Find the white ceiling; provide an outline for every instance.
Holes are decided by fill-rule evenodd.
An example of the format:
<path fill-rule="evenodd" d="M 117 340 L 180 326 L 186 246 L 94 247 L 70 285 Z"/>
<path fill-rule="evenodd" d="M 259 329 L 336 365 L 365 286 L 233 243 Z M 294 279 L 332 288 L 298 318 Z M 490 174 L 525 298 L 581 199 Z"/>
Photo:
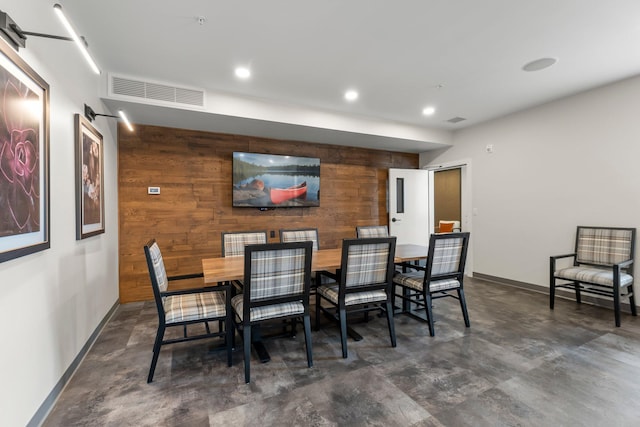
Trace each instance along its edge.
<path fill-rule="evenodd" d="M 285 0 L 110 0 L 61 0 L 64 10 L 84 38 L 103 73 L 115 73 L 154 81 L 204 89 L 208 93 L 259 103 L 264 111 L 272 104 L 279 115 L 254 115 L 245 120 L 237 109 L 227 115 L 222 108 L 215 113 L 181 111 L 107 99 L 110 109 L 127 108 L 134 122 L 195 128 L 259 134 L 285 138 L 331 142 L 417 152 L 448 145 L 452 131 L 640 73 L 640 0 Z M 340 127 L 334 121 L 291 121 L 291 109 L 325 114 L 342 120 Z M 523 72 L 522 65 L 545 56 L 559 60 L 553 67 L 537 72 Z M 233 72 L 237 65 L 249 66 L 254 76 L 248 81 L 238 81 Z M 386 124 L 395 129 L 388 132 L 367 131 L 366 123 Z M 357 88 L 361 97 L 352 104 L 342 97 L 348 88 Z M 424 117 L 420 111 L 429 104 L 438 109 L 432 117 Z M 455 125 L 446 121 L 457 116 L 467 119 Z M 360 123 L 351 131 L 349 121 Z M 201 26 L 197 17 L 206 18 Z"/>

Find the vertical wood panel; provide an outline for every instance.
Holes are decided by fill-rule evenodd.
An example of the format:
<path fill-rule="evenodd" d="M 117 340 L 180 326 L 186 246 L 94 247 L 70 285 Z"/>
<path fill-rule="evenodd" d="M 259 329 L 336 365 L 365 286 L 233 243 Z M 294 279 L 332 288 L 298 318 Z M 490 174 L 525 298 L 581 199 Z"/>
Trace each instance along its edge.
<path fill-rule="evenodd" d="M 135 133 L 119 132 L 118 169 L 120 302 L 128 302 L 152 299 L 152 294 L 143 249 L 145 243 L 154 236 L 160 245 L 168 275 L 202 272 L 201 258 L 221 255 L 220 241 L 222 231 L 257 230 L 274 230 L 277 235 L 268 241 L 279 241 L 279 228 L 317 227 L 322 248 L 338 248 L 343 238 L 355 237 L 355 227 L 359 225 L 387 224 L 386 191 L 388 168 L 418 168 L 418 155 L 293 141 L 287 141 L 150 126 L 137 125 Z M 321 188 L 320 207 L 285 208 L 263 211 L 253 208 L 232 208 L 232 155 L 234 151 L 314 157 L 321 159 Z M 161 187 L 161 195 L 147 195 L 148 186 Z"/>

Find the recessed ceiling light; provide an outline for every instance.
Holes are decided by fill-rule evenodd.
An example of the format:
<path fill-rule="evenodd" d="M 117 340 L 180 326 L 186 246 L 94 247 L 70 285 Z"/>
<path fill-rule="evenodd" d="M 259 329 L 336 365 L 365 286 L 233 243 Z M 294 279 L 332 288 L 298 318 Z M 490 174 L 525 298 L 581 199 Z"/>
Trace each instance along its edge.
<path fill-rule="evenodd" d="M 353 90 L 348 90 L 345 94 L 344 96 L 346 100 L 350 101 L 354 101 L 359 98 L 358 97 L 359 95 L 357 91 Z"/>
<path fill-rule="evenodd" d="M 428 116 L 432 115 L 436 112 L 435 107 L 429 106 L 427 107 L 426 107 L 422 110 L 422 114 Z"/>
<path fill-rule="evenodd" d="M 247 79 L 251 76 L 251 72 L 248 68 L 244 67 L 237 67 L 235 70 L 235 74 L 238 78 L 243 79 Z"/>
<path fill-rule="evenodd" d="M 526 64 L 522 67 L 523 70 L 528 72 L 537 71 L 547 68 L 553 65 L 558 61 L 554 58 L 541 58 L 530 62 Z"/>

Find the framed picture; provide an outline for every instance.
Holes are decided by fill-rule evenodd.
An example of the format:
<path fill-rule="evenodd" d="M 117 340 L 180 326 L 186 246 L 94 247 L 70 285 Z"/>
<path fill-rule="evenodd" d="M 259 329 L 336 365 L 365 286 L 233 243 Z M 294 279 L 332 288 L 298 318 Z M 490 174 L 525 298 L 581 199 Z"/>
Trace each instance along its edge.
<path fill-rule="evenodd" d="M 49 86 L 4 40 L 0 40 L 0 263 L 50 248 L 49 201 Z"/>
<path fill-rule="evenodd" d="M 76 159 L 76 239 L 79 240 L 105 232 L 104 205 L 104 178 L 103 137 L 91 124 L 88 120 L 79 114 L 75 114 L 76 139 L 75 143 Z"/>

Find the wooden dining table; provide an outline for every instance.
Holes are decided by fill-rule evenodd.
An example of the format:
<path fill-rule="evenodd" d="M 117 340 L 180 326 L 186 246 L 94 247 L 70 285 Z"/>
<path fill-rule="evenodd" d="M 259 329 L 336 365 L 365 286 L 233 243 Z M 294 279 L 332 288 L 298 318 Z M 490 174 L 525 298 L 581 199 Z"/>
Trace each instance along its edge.
<path fill-rule="evenodd" d="M 244 276 L 244 256 L 237 256 L 233 257 L 204 258 L 202 262 L 205 283 L 212 285 L 222 282 L 238 280 L 242 280 Z M 342 248 L 336 248 L 334 249 L 323 249 L 314 251 L 312 258 L 312 271 L 316 271 L 335 270 L 341 267 Z M 427 246 L 411 244 L 400 244 L 396 246 L 394 262 L 398 263 L 415 261 L 427 258 L 427 254 L 428 250 Z"/>
<path fill-rule="evenodd" d="M 214 286 L 220 283 L 239 281 L 243 280 L 244 276 L 244 256 L 206 258 L 202 260 L 202 264 L 205 284 L 210 286 Z M 323 249 L 313 251 L 312 260 L 312 271 L 316 272 L 321 271 L 332 271 L 341 268 L 342 248 L 336 248 L 334 249 Z M 396 263 L 411 262 L 426 259 L 428 250 L 426 246 L 410 244 L 401 244 L 396 246 L 394 262 Z M 260 337 L 258 336 L 253 338 L 253 345 L 262 363 L 269 362 L 270 357 Z M 357 341 L 363 338 L 354 331 L 350 330 L 350 333 Z M 253 328 L 259 334 L 259 328 Z"/>

